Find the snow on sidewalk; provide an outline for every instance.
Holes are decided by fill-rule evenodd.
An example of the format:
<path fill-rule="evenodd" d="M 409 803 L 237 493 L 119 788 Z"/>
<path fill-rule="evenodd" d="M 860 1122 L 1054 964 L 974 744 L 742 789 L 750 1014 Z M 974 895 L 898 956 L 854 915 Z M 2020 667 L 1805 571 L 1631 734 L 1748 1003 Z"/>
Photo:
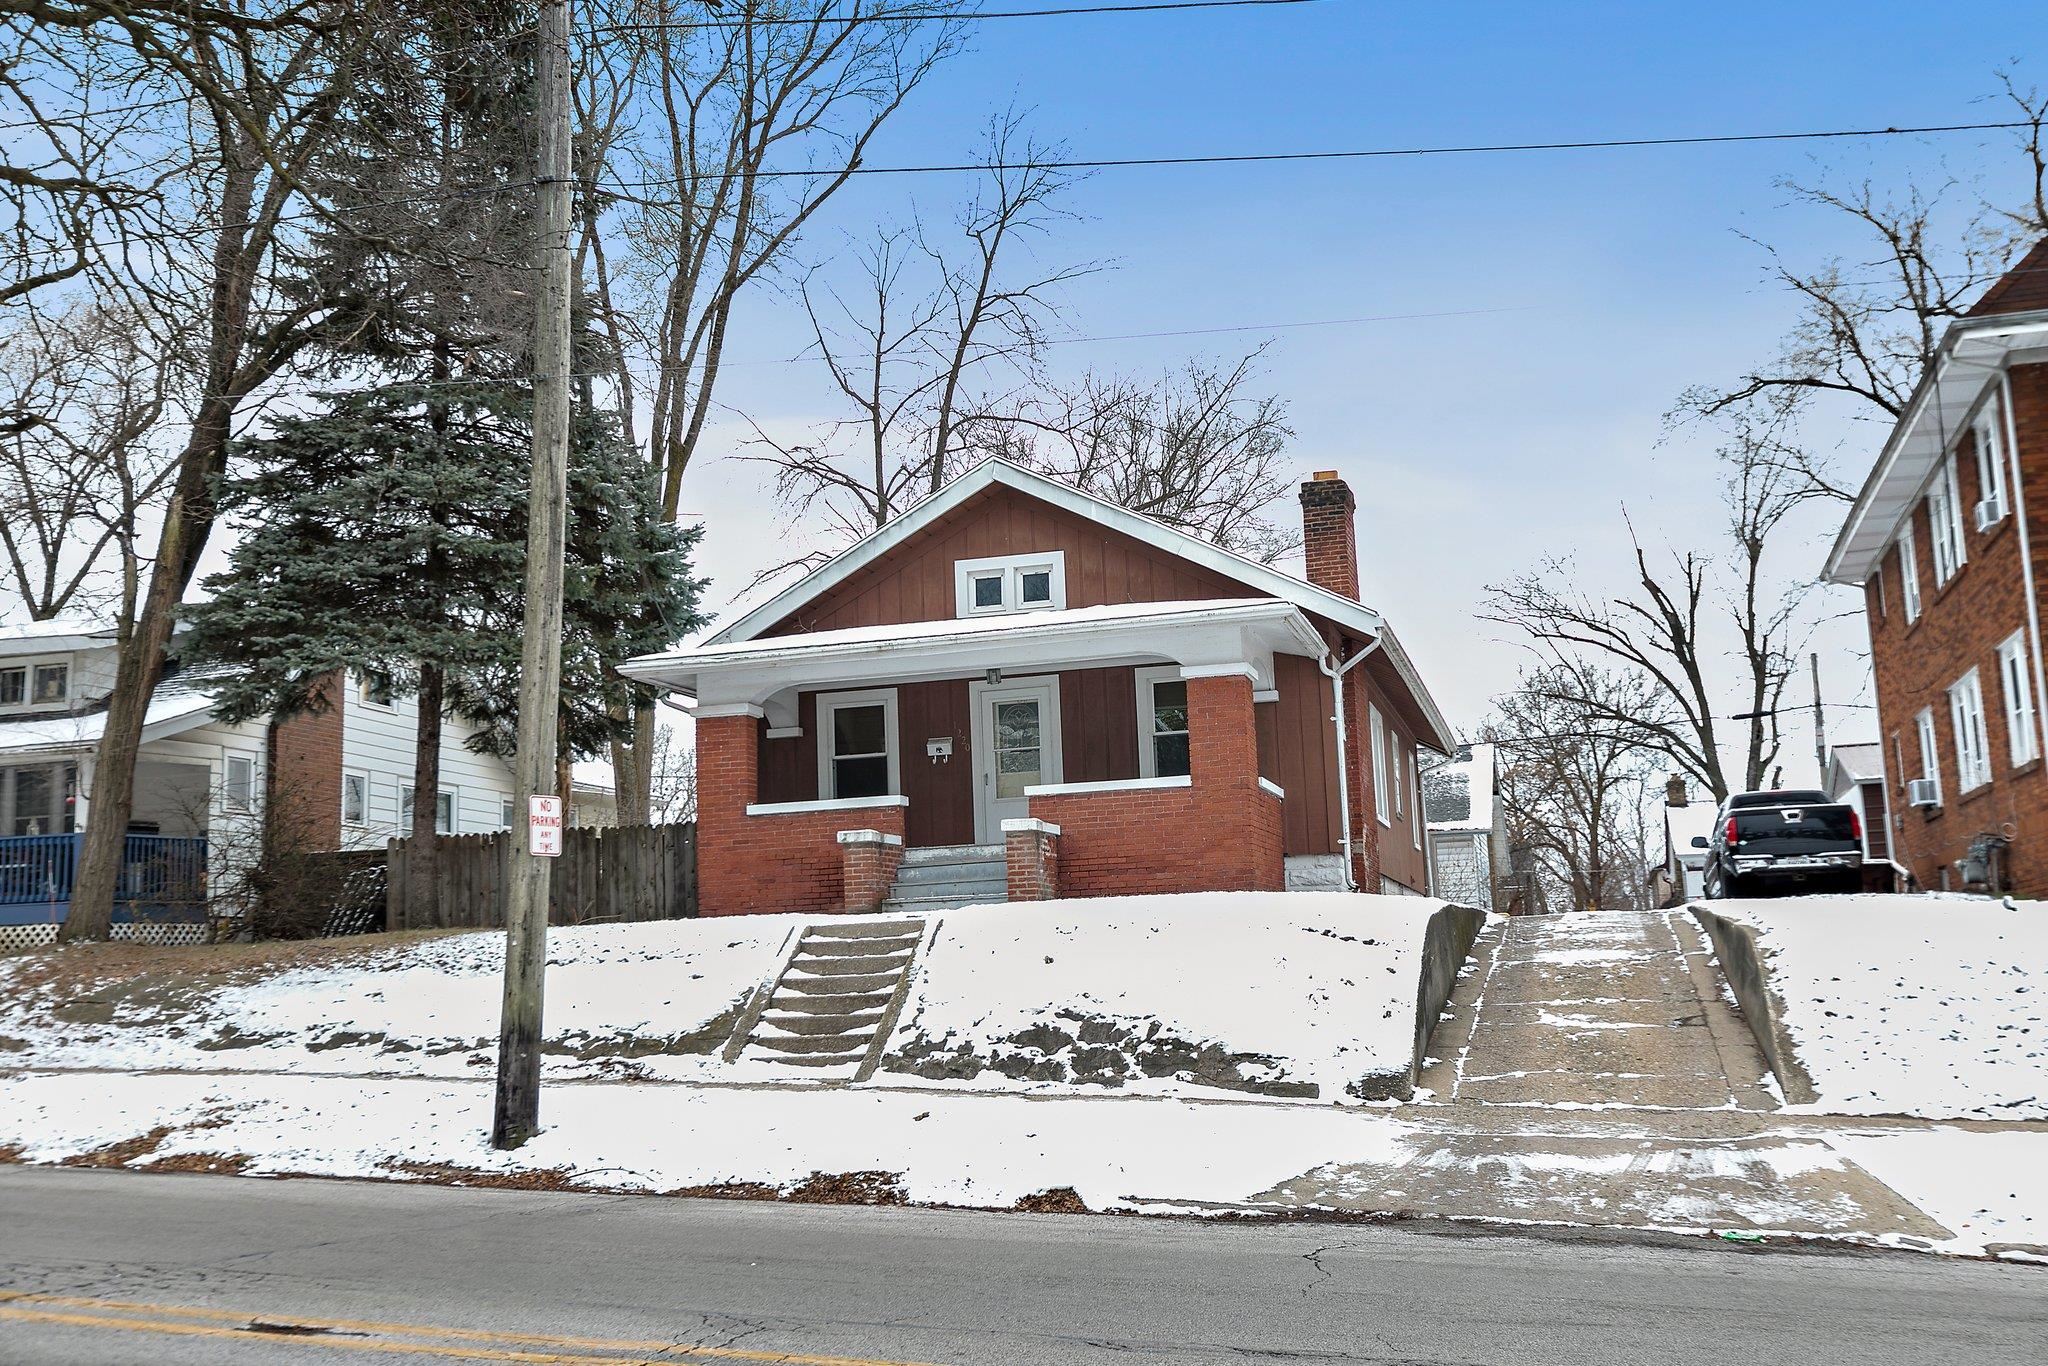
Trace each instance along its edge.
<path fill-rule="evenodd" d="M 1896 1114 L 1930 1118 L 2048 1119 L 2048 903 L 2019 903 L 2017 909 L 1983 899 L 1858 895 L 1710 903 L 1712 910 L 1755 930 L 1770 990 L 1783 1006 L 1782 1025 L 1816 1089 L 1817 1101 L 1794 1111 L 1859 1115 Z"/>

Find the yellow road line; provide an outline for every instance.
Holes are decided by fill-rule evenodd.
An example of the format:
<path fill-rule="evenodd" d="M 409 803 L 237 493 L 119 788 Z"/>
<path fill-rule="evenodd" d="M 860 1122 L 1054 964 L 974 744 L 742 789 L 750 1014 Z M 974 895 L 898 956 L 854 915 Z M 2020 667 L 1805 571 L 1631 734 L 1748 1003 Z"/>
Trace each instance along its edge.
<path fill-rule="evenodd" d="M 80 1298 L 0 1291 L 0 1319 L 107 1328 L 177 1335 L 257 1341 L 269 1335 L 246 1327 L 252 1321 L 367 1336 L 337 1337 L 318 1332 L 278 1336 L 302 1345 L 459 1359 L 535 1363 L 591 1363 L 595 1366 L 641 1366 L 650 1355 L 681 1359 L 746 1361 L 788 1366 L 931 1366 L 931 1364 L 723 1347 L 680 1345 L 672 1342 L 577 1338 L 279 1314 L 274 1320 L 259 1312 Z M 160 1320 L 63 1312 L 59 1310 L 109 1311 L 114 1315 L 158 1315 Z M 588 1352 L 634 1352 L 632 1357 L 588 1356 Z M 182 1318 L 231 1322 L 242 1326 L 181 1322 Z M 401 1341 L 406 1336 L 445 1339 L 444 1343 Z M 460 1342 L 505 1345 L 499 1347 L 446 1345 Z"/>

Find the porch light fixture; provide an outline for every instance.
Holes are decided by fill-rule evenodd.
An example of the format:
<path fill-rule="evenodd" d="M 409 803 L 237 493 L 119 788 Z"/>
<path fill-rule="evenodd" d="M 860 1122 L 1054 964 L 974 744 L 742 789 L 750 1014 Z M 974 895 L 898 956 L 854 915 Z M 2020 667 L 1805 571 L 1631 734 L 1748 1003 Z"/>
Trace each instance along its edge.
<path fill-rule="evenodd" d="M 991 686 L 1000 685 L 1003 680 L 1003 674 L 1001 668 L 988 668 L 985 674 L 985 682 Z"/>

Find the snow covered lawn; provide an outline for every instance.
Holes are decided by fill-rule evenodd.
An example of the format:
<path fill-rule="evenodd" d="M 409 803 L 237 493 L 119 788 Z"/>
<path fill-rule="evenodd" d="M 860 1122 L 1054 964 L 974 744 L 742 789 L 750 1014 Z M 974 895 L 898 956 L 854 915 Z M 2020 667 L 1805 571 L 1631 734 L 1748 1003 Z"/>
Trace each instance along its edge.
<path fill-rule="evenodd" d="M 340 1072 L 450 1077 L 475 1075 L 494 1066 L 502 993 L 503 934 L 474 932 L 428 937 L 381 937 L 356 948 L 331 940 L 313 948 L 314 964 L 279 969 L 263 950 L 289 959 L 301 945 L 61 952 L 0 959 L 0 1058 L 13 1066 Z M 772 916 L 563 928 L 550 931 L 545 1013 L 550 1076 L 618 1074 L 680 1080 L 712 1068 L 747 996 L 771 970 L 800 917 Z"/>
<path fill-rule="evenodd" d="M 1827 1143 L 1957 1235 L 1944 1251 L 2048 1262 L 2048 1131 L 1979 1132 L 1941 1126 L 1928 1129 L 1831 1133 Z"/>
<path fill-rule="evenodd" d="M 877 1080 L 915 1078 L 987 1089 L 1067 1089 L 1077 1084 L 1150 1094 L 1214 1094 L 1219 1090 L 1328 1102 L 1383 1097 L 1400 1092 L 1411 1068 L 1424 933 L 1441 902 L 1419 897 L 1331 894 L 1237 893 L 1075 900 L 971 908 L 946 914 L 933 946 L 917 967 L 910 994 Z"/>
<path fill-rule="evenodd" d="M 1900 896 L 1834 896 L 1708 903 L 1713 911 L 1755 930 L 1769 988 L 1782 1006 L 1782 1025 L 1798 1062 L 1812 1078 L 1818 1100 L 1797 1110 L 1838 1114 L 1898 1114 L 1932 1118 L 2048 1119 L 2048 903 L 2019 903 L 2017 910 L 1988 900 Z"/>

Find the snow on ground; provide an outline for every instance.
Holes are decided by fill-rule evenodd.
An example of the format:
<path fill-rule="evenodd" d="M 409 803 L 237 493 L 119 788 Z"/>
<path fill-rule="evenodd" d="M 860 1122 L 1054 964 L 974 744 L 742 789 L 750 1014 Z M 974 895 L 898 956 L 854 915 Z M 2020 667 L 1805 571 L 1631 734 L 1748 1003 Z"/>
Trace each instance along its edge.
<path fill-rule="evenodd" d="M 657 1191 L 739 1182 L 786 1187 L 817 1173 L 886 1173 L 908 1200 L 1000 1208 L 1053 1187 L 1072 1187 L 1092 1209 L 1237 1201 L 1333 1157 L 1384 1161 L 1411 1127 L 1383 1116 L 1319 1107 L 922 1094 L 886 1090 L 564 1085 L 543 1094 L 543 1134 L 512 1153 L 487 1145 L 493 1091 L 480 1083 L 302 1077 L 41 1074 L 0 1078 L 0 1143 L 28 1162 L 54 1162 L 170 1128 L 136 1166 L 199 1153 L 247 1158 L 242 1172 L 402 1178 L 449 1166 L 493 1172 L 567 1172 L 591 1188 Z"/>
<path fill-rule="evenodd" d="M 12 1066 L 293 1070 L 455 1077 L 494 1064 L 501 1006 L 504 937 L 484 931 L 380 945 L 322 963 L 271 972 L 180 974 L 181 955 L 204 955 L 208 949 L 162 950 L 151 972 L 80 986 L 67 972 L 46 980 L 39 973 L 69 965 L 32 956 L 0 961 L 0 1053 Z M 801 918 L 768 916 L 551 929 L 544 1013 L 550 1074 L 566 1076 L 630 1069 L 633 1075 L 681 1080 L 713 1067 L 745 998 L 779 962 L 777 954 Z"/>
<path fill-rule="evenodd" d="M 1443 903 L 1419 897 L 1322 894 L 1233 893 L 1056 901 L 973 908 L 946 914 L 933 946 L 920 963 L 881 1073 L 996 1089 L 1063 1089 L 1077 1082 L 1142 1093 L 1214 1094 L 1217 1089 L 1325 1101 L 1388 1096 L 1403 1087 L 1411 1063 L 1423 940 L 1429 918 Z"/>
<path fill-rule="evenodd" d="M 1932 1118 L 2048 1119 L 2048 903 L 2026 902 L 2012 908 L 1991 900 L 1896 896 L 1830 896 L 1712 903 L 1712 910 L 1755 929 L 1770 987 L 1781 1004 L 1796 1059 L 1812 1077 L 1818 1099 L 1806 1112 L 1847 1114 L 1901 1114 Z"/>
<path fill-rule="evenodd" d="M 1942 1250 L 1973 1255 L 2000 1255 L 2048 1263 L 2048 1132 L 1976 1131 L 1940 1126 L 1929 1129 L 1831 1133 L 1827 1142 L 1953 1232 L 1957 1239 Z"/>

